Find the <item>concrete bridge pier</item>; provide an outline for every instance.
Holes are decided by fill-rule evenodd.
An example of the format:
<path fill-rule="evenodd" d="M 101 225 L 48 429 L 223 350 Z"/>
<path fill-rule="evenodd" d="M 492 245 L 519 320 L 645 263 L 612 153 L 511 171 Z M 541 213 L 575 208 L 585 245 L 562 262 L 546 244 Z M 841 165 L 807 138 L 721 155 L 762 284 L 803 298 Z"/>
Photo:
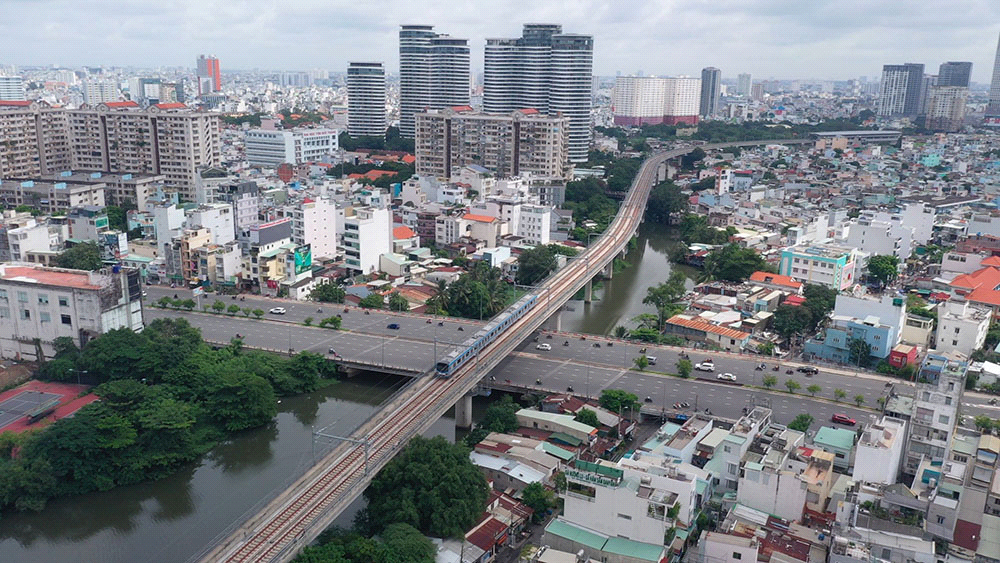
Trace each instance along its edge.
<path fill-rule="evenodd" d="M 471 428 L 473 421 L 473 396 L 468 394 L 459 399 L 455 406 L 455 426 L 461 428 Z"/>
<path fill-rule="evenodd" d="M 613 261 L 607 265 L 604 270 L 603 275 L 605 278 L 609 280 L 613 279 L 614 267 L 614 261 Z"/>
<path fill-rule="evenodd" d="M 554 322 L 555 326 L 554 330 L 557 332 L 561 332 L 561 314 L 562 310 L 561 308 L 555 313 L 554 317 Z"/>
<path fill-rule="evenodd" d="M 584 303 L 592 303 L 593 283 L 593 277 L 587 281 L 585 286 Z"/>

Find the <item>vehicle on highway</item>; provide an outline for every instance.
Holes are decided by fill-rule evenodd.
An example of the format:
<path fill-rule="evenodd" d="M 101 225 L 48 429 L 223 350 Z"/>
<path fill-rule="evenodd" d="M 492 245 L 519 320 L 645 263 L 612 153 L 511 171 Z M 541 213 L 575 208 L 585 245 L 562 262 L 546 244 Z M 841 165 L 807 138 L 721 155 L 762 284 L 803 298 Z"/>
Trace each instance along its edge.
<path fill-rule="evenodd" d="M 274 307 L 269 310 L 269 313 L 273 314 L 282 315 L 286 313 L 286 309 L 282 307 Z"/>
<path fill-rule="evenodd" d="M 649 403 L 653 402 L 650 396 L 646 396 L 644 400 L 644 402 Z"/>
<path fill-rule="evenodd" d="M 702 362 L 695 365 L 695 370 L 709 372 L 714 372 L 714 364 L 710 362 Z"/>
<path fill-rule="evenodd" d="M 831 420 L 832 422 L 845 425 L 852 426 L 856 425 L 856 420 L 844 414 L 837 413 L 837 414 L 832 415 Z"/>
<path fill-rule="evenodd" d="M 676 424 L 682 424 L 687 421 L 690 417 L 690 415 L 682 413 L 673 413 L 667 416 L 667 420 Z"/>
<path fill-rule="evenodd" d="M 734 374 L 730 373 L 726 372 L 728 373 L 721 373 L 717 375 L 717 379 L 722 380 L 731 381 L 735 382 L 736 381 L 736 377 Z"/>
<path fill-rule="evenodd" d="M 767 367 L 765 363 L 759 363 L 755 368 L 756 371 L 762 371 L 766 369 Z"/>
<path fill-rule="evenodd" d="M 818 369 L 813 366 L 799 366 L 796 371 L 809 375 L 818 374 Z"/>
<path fill-rule="evenodd" d="M 686 402 L 677 402 L 673 404 L 673 408 L 678 410 L 685 409 L 690 407 L 690 404 Z"/>
<path fill-rule="evenodd" d="M 574 390 L 572 386 L 568 386 L 567 388 L 567 392 L 573 392 Z"/>
<path fill-rule="evenodd" d="M 657 360 L 657 356 L 647 356 L 647 360 L 649 365 L 656 365 Z"/>
<path fill-rule="evenodd" d="M 988 402 L 990 405 L 994 405 L 994 406 L 998 404 L 998 399 L 994 398 L 990 398 Z"/>
<path fill-rule="evenodd" d="M 536 350 L 550 351 L 552 346 L 547 343 L 543 343 L 536 345 Z"/>
<path fill-rule="evenodd" d="M 391 323 L 387 325 L 387 329 L 395 330 L 399 330 L 401 326 L 397 323 Z"/>

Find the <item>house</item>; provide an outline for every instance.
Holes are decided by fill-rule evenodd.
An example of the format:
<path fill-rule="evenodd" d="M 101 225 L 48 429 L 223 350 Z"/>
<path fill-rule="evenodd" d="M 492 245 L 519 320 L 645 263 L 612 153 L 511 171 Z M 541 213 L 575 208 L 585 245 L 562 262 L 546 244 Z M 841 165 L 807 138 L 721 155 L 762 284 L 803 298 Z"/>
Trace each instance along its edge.
<path fill-rule="evenodd" d="M 770 289 L 799 294 L 801 294 L 804 284 L 790 276 L 785 276 L 768 272 L 756 271 L 751 276 L 749 281 L 757 285 L 763 286 Z"/>
<path fill-rule="evenodd" d="M 749 343 L 751 334 L 735 329 L 713 324 L 700 318 L 682 314 L 678 314 L 666 320 L 664 329 L 665 333 L 683 337 L 689 340 L 694 340 L 712 344 L 723 350 L 732 351 L 742 351 Z"/>
<path fill-rule="evenodd" d="M 824 426 L 817 431 L 812 443 L 817 447 L 834 455 L 834 468 L 842 472 L 847 473 L 853 462 L 854 446 L 856 435 L 854 431 L 843 428 L 836 428 Z"/>

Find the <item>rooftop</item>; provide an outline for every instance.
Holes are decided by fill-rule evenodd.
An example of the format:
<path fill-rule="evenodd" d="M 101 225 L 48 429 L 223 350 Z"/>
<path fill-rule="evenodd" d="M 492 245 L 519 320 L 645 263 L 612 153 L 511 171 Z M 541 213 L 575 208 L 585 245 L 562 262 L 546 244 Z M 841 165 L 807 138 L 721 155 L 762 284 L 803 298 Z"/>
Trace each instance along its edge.
<path fill-rule="evenodd" d="M 848 450 L 852 449 L 854 445 L 855 432 L 842 428 L 837 428 L 823 426 L 817 432 L 813 440 L 816 445 L 826 445 L 837 449 Z"/>
<path fill-rule="evenodd" d="M 19 266 L 8 264 L 0 264 L 0 279 L 11 282 L 45 285 L 68 288 L 97 290 L 102 287 L 93 282 L 93 273 L 80 270 L 74 270 L 50 268 L 35 266 Z"/>

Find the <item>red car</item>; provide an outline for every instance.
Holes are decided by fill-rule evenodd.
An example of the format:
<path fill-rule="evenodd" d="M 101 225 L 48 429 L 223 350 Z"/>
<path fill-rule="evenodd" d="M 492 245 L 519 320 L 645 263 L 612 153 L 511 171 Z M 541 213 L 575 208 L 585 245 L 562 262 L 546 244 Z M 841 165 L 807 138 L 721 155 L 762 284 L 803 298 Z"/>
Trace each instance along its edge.
<path fill-rule="evenodd" d="M 851 418 L 844 414 L 834 414 L 831 419 L 832 422 L 845 425 L 853 426 L 856 424 L 856 420 L 853 418 Z"/>

